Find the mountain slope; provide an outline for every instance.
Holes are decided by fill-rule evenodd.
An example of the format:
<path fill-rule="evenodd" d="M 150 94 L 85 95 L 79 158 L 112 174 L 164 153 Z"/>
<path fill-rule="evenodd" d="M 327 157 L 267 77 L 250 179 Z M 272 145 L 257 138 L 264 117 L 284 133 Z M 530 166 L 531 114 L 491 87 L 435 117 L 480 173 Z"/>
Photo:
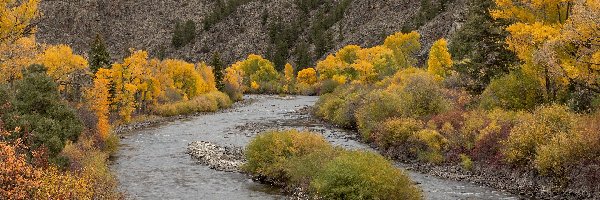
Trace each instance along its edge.
<path fill-rule="evenodd" d="M 52 44 L 63 43 L 70 44 L 78 53 L 86 54 L 91 41 L 97 33 L 104 37 L 109 47 L 113 59 L 120 59 L 126 56 L 129 48 L 148 50 L 152 55 L 184 59 L 190 61 L 208 60 L 214 51 L 220 52 L 226 62 L 230 63 L 240 59 L 251 53 L 262 54 L 270 58 L 274 51 L 273 35 L 290 34 L 294 36 L 292 41 L 285 40 L 283 58 L 293 63 L 296 61 L 295 49 L 301 42 L 308 43 L 312 62 L 326 54 L 317 52 L 312 31 L 315 23 L 334 12 L 343 0 L 327 0 L 317 3 L 315 7 L 309 9 L 308 16 L 304 17 L 302 9 L 296 3 L 301 0 L 238 0 L 242 4 L 205 31 L 202 25 L 204 20 L 216 10 L 218 1 L 206 0 L 174 1 L 146 0 L 86 0 L 82 1 L 62 0 L 48 0 L 42 2 L 41 9 L 44 16 L 39 20 L 37 36 L 39 41 Z M 443 37 L 449 37 L 460 24 L 464 15 L 465 0 L 444 1 L 412 0 L 353 0 L 343 9 L 341 17 L 326 26 L 324 31 L 331 36 L 326 38 L 326 53 L 348 44 L 355 44 L 367 47 L 380 43 L 388 35 L 402 30 L 406 23 L 412 22 L 421 14 L 432 14 L 418 30 L 422 35 L 423 49 L 420 54 L 425 55 L 434 40 Z M 179 49 L 174 48 L 170 43 L 177 20 L 192 20 L 198 25 L 194 42 Z M 270 27 L 280 21 L 284 26 L 298 26 L 293 33 L 282 33 L 280 29 L 269 35 Z M 422 5 L 435 4 L 444 3 L 444 8 L 425 11 L 421 10 Z"/>

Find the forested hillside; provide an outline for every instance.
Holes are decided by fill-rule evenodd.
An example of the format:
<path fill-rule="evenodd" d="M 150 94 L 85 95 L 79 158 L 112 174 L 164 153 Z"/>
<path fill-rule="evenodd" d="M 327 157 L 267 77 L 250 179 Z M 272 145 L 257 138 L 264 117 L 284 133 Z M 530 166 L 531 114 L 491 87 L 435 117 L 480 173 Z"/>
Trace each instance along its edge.
<path fill-rule="evenodd" d="M 40 10 L 43 14 L 39 21 L 37 36 L 41 42 L 53 44 L 62 43 L 71 45 L 76 53 L 85 54 L 96 34 L 100 34 L 106 41 L 113 59 L 121 59 L 127 55 L 129 48 L 146 49 L 152 56 L 180 58 L 189 62 L 208 61 L 214 52 L 219 52 L 227 64 L 243 58 L 250 53 L 259 54 L 274 61 L 279 70 L 288 61 L 302 68 L 312 66 L 313 62 L 336 49 L 349 44 L 371 46 L 382 42 L 387 35 L 404 30 L 420 30 L 423 46 L 420 55 L 424 56 L 433 41 L 442 37 L 448 37 L 460 26 L 465 14 L 465 0 L 310 0 L 224 0 L 160 1 L 156 0 L 110 1 L 102 0 L 80 1 L 54 0 L 41 2 Z M 194 29 L 183 34 L 192 35 L 185 45 L 178 44 L 176 30 L 179 22 L 183 27 L 188 20 L 194 25 Z"/>

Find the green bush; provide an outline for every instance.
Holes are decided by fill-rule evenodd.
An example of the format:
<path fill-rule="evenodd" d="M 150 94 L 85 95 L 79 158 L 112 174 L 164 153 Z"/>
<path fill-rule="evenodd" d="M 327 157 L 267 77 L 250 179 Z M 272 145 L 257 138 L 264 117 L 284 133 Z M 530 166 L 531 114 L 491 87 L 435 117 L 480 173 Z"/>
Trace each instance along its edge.
<path fill-rule="evenodd" d="M 370 152 L 350 151 L 341 154 L 330 162 L 320 171 L 311 184 L 317 194 L 324 199 L 422 199 L 421 191 L 413 184 L 406 174 L 394 166 L 382 156 Z"/>
<path fill-rule="evenodd" d="M 384 90 L 375 90 L 366 95 L 364 102 L 357 110 L 355 116 L 357 123 L 358 129 L 362 136 L 366 140 L 372 140 L 372 132 L 376 129 L 380 122 L 384 121 L 389 118 L 397 117 L 401 117 L 402 113 L 401 106 L 397 105 L 402 102 L 400 98 L 395 94 L 388 92 Z"/>
<path fill-rule="evenodd" d="M 251 174 L 264 178 L 268 181 L 275 182 L 286 182 L 290 178 L 286 171 L 289 159 L 300 157 L 316 152 L 322 151 L 333 148 L 322 136 L 315 133 L 301 132 L 294 130 L 278 132 L 273 131 L 261 134 L 251 141 L 246 150 L 246 155 L 247 163 L 243 166 L 243 170 Z"/>
<path fill-rule="evenodd" d="M 538 105 L 543 102 L 544 98 L 543 96 L 544 91 L 540 83 L 533 77 L 528 76 L 518 72 L 514 72 L 502 77 L 492 80 L 481 96 L 481 100 L 480 104 L 482 108 L 487 109 L 499 108 L 511 110 L 533 110 Z"/>
<path fill-rule="evenodd" d="M 84 126 L 74 110 L 65 102 L 61 100 L 57 85 L 51 77 L 47 76 L 45 67 L 40 65 L 33 65 L 24 70 L 23 79 L 16 81 L 10 91 L 15 91 L 14 96 L 4 95 L 10 93 L 3 93 L 0 98 L 0 101 L 9 101 L 12 106 L 0 113 L 4 114 L 0 120 L 4 122 L 7 130 L 13 130 L 19 126 L 21 131 L 10 137 L 20 137 L 24 134 L 30 134 L 32 139 L 28 141 L 33 149 L 42 148 L 47 148 L 49 154 L 50 160 L 57 164 L 65 164 L 65 159 L 58 156 L 68 141 L 76 141 L 83 130 Z"/>
<path fill-rule="evenodd" d="M 331 122 L 342 127 L 350 128 L 356 125 L 355 112 L 358 107 L 362 104 L 362 101 L 367 92 L 365 86 L 361 85 L 350 84 L 350 85 L 341 86 L 340 88 L 335 90 L 333 93 L 322 95 L 322 98 L 319 99 L 315 107 L 317 108 L 316 113 L 318 116 Z"/>

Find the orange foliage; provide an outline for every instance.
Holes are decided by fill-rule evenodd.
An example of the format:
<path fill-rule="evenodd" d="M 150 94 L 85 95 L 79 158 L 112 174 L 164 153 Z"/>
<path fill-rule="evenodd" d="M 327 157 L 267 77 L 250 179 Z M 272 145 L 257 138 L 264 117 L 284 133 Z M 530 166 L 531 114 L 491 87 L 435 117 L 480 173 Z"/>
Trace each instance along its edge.
<path fill-rule="evenodd" d="M 40 171 L 33 167 L 33 166 L 26 162 L 27 159 L 25 155 L 19 152 L 24 147 L 20 139 L 18 139 L 14 142 L 6 142 L 1 139 L 11 134 L 0 127 L 0 198 L 5 199 L 31 199 L 35 189 L 41 185 L 41 182 L 38 180 L 41 175 Z"/>
<path fill-rule="evenodd" d="M 110 105 L 110 95 L 109 91 L 110 87 L 110 70 L 102 68 L 100 68 L 96 74 L 93 87 L 87 91 L 88 101 L 91 109 L 95 112 L 98 119 L 97 126 L 98 136 L 104 141 L 108 138 L 110 129 L 109 119 Z"/>

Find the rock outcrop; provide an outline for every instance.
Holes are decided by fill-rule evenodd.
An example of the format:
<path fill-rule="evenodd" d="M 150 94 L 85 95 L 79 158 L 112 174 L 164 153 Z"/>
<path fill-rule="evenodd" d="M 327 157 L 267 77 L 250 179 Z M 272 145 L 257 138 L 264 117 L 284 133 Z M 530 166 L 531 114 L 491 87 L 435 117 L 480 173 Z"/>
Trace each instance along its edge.
<path fill-rule="evenodd" d="M 294 3 L 295 0 L 257 0 L 244 3 L 232 13 L 207 30 L 202 29 L 202 23 L 206 16 L 214 10 L 216 1 L 212 0 L 76 0 L 43 0 L 41 6 L 42 16 L 38 23 L 37 41 L 52 44 L 63 43 L 71 45 L 78 53 L 85 55 L 89 48 L 89 44 L 97 33 L 104 37 L 114 60 L 119 60 L 128 55 L 128 48 L 148 50 L 152 56 L 162 55 L 167 57 L 184 59 L 193 62 L 209 60 L 213 52 L 220 52 L 226 62 L 231 63 L 253 53 L 265 55 L 269 47 L 268 25 L 275 17 L 287 23 L 298 17 L 301 12 Z M 402 26 L 417 14 L 423 0 L 353 0 L 344 13 L 343 18 L 328 28 L 333 35 L 331 52 L 347 44 L 355 44 L 367 47 L 382 43 L 385 36 L 402 30 Z M 460 24 L 465 14 L 465 0 L 429 0 L 429 2 L 446 1 L 445 9 L 418 29 L 422 36 L 423 48 L 421 52 L 421 59 L 426 54 L 433 41 L 442 37 L 449 37 Z M 180 49 L 172 48 L 171 41 L 176 20 L 189 20 L 195 21 L 198 27 L 194 42 Z M 311 27 L 301 27 L 300 40 L 307 40 Z M 311 11 L 309 19 L 316 20 L 316 11 Z M 264 13 L 268 13 L 267 24 L 263 23 Z M 321 58 L 325 55 L 315 55 L 314 59 Z M 292 63 L 295 59 L 292 55 L 289 59 Z M 313 51 L 314 45 L 308 48 Z"/>

